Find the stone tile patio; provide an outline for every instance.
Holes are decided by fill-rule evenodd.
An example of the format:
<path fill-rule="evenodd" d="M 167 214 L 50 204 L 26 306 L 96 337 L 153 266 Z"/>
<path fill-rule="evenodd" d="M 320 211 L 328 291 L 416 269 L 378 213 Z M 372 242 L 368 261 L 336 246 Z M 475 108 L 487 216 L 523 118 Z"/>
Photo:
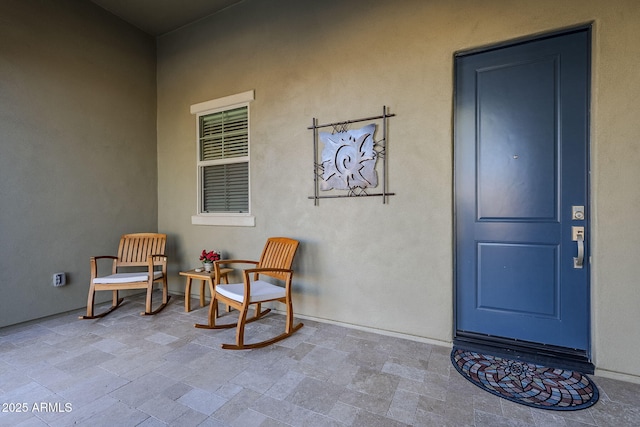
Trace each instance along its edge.
<path fill-rule="evenodd" d="M 193 323 L 206 323 L 206 307 L 185 313 L 182 296 L 174 296 L 167 308 L 156 316 L 142 317 L 143 297 L 130 298 L 120 309 L 100 320 L 77 320 L 80 311 L 0 329 L 0 426 L 230 426 L 248 427 L 255 426 L 498 426 L 640 426 L 640 385 L 593 376 L 601 394 L 600 401 L 590 409 L 568 412 L 536 410 L 501 399 L 479 389 L 460 376 L 450 364 L 448 348 L 304 319 L 305 326 L 293 336 L 268 348 L 245 351 L 220 350 L 221 342 L 234 342 L 234 330 L 207 330 L 194 328 Z M 246 336 L 248 343 L 254 337 L 280 333 L 285 317 L 274 313 L 261 322 L 251 323 Z"/>

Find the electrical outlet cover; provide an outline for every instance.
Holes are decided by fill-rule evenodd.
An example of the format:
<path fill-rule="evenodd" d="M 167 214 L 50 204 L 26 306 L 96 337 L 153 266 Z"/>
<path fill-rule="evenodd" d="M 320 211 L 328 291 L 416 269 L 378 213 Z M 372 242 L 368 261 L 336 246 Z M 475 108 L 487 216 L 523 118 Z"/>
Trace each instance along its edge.
<path fill-rule="evenodd" d="M 64 286 L 66 283 L 66 277 L 65 273 L 55 273 L 53 276 L 53 286 L 57 287 Z"/>

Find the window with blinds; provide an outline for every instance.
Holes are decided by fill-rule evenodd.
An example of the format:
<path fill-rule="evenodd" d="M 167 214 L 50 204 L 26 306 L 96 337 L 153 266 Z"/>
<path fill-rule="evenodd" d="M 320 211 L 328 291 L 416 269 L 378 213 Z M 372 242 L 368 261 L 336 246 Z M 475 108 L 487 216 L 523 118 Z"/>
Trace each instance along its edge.
<path fill-rule="evenodd" d="M 199 146 L 200 202 L 200 213 L 249 213 L 249 146 L 248 105 L 199 116 L 198 138 Z"/>

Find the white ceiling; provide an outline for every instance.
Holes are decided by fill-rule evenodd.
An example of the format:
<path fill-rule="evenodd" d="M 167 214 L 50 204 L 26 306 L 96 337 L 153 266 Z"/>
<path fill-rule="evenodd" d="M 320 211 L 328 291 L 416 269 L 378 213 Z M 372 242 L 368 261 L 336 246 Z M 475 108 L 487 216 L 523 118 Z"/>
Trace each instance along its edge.
<path fill-rule="evenodd" d="M 220 11 L 244 0 L 90 0 L 95 4 L 151 35 L 158 36 L 196 21 L 202 18 Z"/>

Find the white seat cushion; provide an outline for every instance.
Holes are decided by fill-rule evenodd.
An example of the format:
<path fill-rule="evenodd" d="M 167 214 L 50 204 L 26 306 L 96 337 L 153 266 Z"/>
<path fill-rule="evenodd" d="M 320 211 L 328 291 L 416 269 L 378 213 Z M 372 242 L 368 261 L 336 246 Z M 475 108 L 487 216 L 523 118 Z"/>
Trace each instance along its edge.
<path fill-rule="evenodd" d="M 114 284 L 136 282 L 144 282 L 148 281 L 148 272 L 129 272 L 127 273 L 118 273 L 107 276 L 95 278 L 93 282 L 96 284 Z M 154 271 L 153 276 L 154 276 L 154 280 L 162 277 L 162 271 Z"/>
<path fill-rule="evenodd" d="M 272 300 L 285 297 L 286 293 L 284 288 L 264 281 L 259 280 L 251 282 L 251 293 L 250 302 L 252 303 Z M 237 283 L 235 284 L 221 284 L 216 286 L 216 292 L 226 297 L 239 302 L 244 302 L 244 283 Z"/>

